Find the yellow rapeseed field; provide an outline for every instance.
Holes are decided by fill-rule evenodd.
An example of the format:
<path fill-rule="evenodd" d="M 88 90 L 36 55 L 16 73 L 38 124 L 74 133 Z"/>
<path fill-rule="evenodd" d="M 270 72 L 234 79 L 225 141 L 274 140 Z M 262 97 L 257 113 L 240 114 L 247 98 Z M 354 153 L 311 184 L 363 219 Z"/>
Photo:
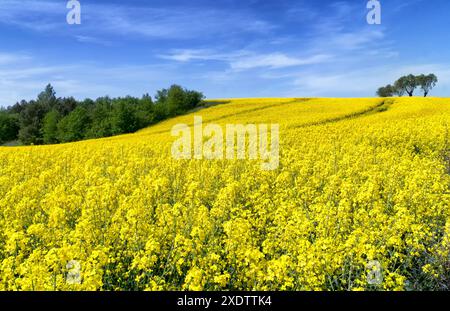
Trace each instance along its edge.
<path fill-rule="evenodd" d="M 450 100 L 434 98 L 398 98 L 392 99 L 236 99 L 167 121 L 134 134 L 62 145 L 0 148 L 0 290 L 389 290 L 444 289 L 450 283 Z M 203 116 L 203 122 L 220 124 L 275 123 L 280 124 L 280 166 L 274 171 L 262 171 L 257 160 L 174 160 L 171 155 L 171 128 L 178 123 L 194 124 L 194 116 Z"/>

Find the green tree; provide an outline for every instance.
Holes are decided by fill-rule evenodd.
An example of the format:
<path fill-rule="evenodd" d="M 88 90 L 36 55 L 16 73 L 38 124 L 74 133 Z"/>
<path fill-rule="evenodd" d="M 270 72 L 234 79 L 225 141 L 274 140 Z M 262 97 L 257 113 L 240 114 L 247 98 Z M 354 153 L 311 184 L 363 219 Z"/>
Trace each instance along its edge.
<path fill-rule="evenodd" d="M 4 111 L 0 111 L 0 144 L 2 144 L 6 142 L 16 140 L 18 136 L 19 130 L 19 123 L 17 117 L 8 113 Z"/>
<path fill-rule="evenodd" d="M 417 77 L 411 74 L 410 75 L 401 77 L 401 78 L 396 81 L 394 85 L 396 89 L 400 92 L 405 92 L 411 97 L 413 96 L 414 92 L 418 85 Z"/>
<path fill-rule="evenodd" d="M 45 115 L 43 122 L 43 129 L 42 127 L 43 135 L 43 140 L 44 144 L 56 144 L 58 141 L 58 123 L 61 117 L 60 113 L 55 109 L 53 109 Z"/>
<path fill-rule="evenodd" d="M 150 95 L 146 94 L 139 100 L 138 105 L 135 114 L 137 121 L 137 128 L 140 129 L 148 126 L 154 123 L 154 119 L 155 115 L 154 114 L 154 110 L 155 106 Z"/>
<path fill-rule="evenodd" d="M 185 90 L 186 94 L 187 108 L 189 109 L 193 109 L 197 107 L 201 104 L 205 97 L 204 97 L 203 93 L 197 91 L 193 91 Z"/>
<path fill-rule="evenodd" d="M 155 97 L 156 99 L 156 104 L 164 105 L 165 107 L 167 116 L 172 117 L 186 112 L 196 107 L 200 104 L 204 97 L 202 93 L 185 89 L 178 85 L 172 85 L 169 89 L 165 89 L 158 91 Z"/>
<path fill-rule="evenodd" d="M 168 111 L 169 116 L 173 117 L 174 116 L 178 115 L 187 110 L 187 107 L 186 94 L 182 87 L 181 87 L 177 85 L 172 85 L 169 89 L 167 93 L 167 99 L 166 103 Z"/>
<path fill-rule="evenodd" d="M 28 102 L 24 100 L 23 99 L 20 103 L 18 102 L 14 105 L 7 108 L 7 112 L 13 114 L 20 114 L 25 107 L 26 106 L 28 105 Z"/>
<path fill-rule="evenodd" d="M 45 110 L 49 111 L 54 108 L 57 103 L 56 92 L 55 94 L 54 88 L 50 85 L 52 84 L 48 84 L 43 92 L 41 92 L 38 96 L 37 101 Z"/>
<path fill-rule="evenodd" d="M 163 103 L 157 103 L 154 105 L 153 114 L 153 123 L 159 122 L 167 118 L 168 117 L 168 113 L 167 106 Z"/>
<path fill-rule="evenodd" d="M 393 95 L 395 95 L 401 97 L 405 95 L 405 89 L 401 87 L 397 86 L 399 85 L 394 84 L 393 89 Z"/>
<path fill-rule="evenodd" d="M 19 126 L 18 137 L 23 144 L 51 144 L 59 142 L 66 142 L 75 141 L 87 138 L 97 138 L 110 136 L 116 134 L 130 133 L 160 121 L 186 112 L 200 105 L 204 97 L 202 93 L 185 89 L 178 85 L 173 85 L 169 88 L 157 91 L 154 103 L 150 95 L 146 94 L 141 98 L 137 98 L 129 96 L 122 98 L 111 99 L 107 97 L 102 97 L 96 100 L 86 99 L 80 102 L 72 97 L 66 98 L 56 98 L 56 92 L 49 83 L 43 92 L 38 95 L 37 100 L 27 101 L 22 101 L 7 109 L 6 113 L 17 117 Z"/>
<path fill-rule="evenodd" d="M 417 83 L 418 85 L 424 93 L 424 97 L 428 97 L 427 96 L 431 90 L 435 87 L 438 81 L 438 79 L 436 75 L 432 74 L 426 75 L 422 74 L 422 75 L 417 76 Z"/>
<path fill-rule="evenodd" d="M 40 129 L 36 124 L 29 124 L 31 125 L 21 126 L 18 137 L 21 143 L 25 145 L 37 145 L 42 144 L 42 141 Z"/>
<path fill-rule="evenodd" d="M 78 141 L 84 139 L 88 128 L 90 127 L 90 120 L 86 108 L 79 106 L 72 112 L 67 116 L 62 119 L 58 124 L 58 140 L 61 142 L 69 142 Z"/>
<path fill-rule="evenodd" d="M 156 92 L 155 98 L 156 104 L 165 104 L 167 101 L 168 93 L 168 89 L 161 89 Z"/>
<path fill-rule="evenodd" d="M 137 119 L 135 113 L 135 109 L 137 105 L 137 99 L 129 97 L 124 98 L 120 98 L 116 100 L 113 106 L 113 110 L 112 123 L 113 134 L 132 133 L 138 129 L 137 124 Z"/>
<path fill-rule="evenodd" d="M 87 106 L 91 106 L 90 113 L 91 127 L 87 130 L 86 134 L 86 138 L 90 139 L 95 138 L 108 137 L 113 135 L 112 124 L 112 102 L 111 98 L 107 97 L 101 97 L 96 100 L 93 105 L 89 104 Z"/>
<path fill-rule="evenodd" d="M 62 117 L 66 116 L 74 110 L 79 104 L 73 97 L 70 97 L 66 98 L 58 98 L 57 101 L 55 108 L 59 113 Z"/>
<path fill-rule="evenodd" d="M 380 97 L 392 97 L 394 95 L 395 89 L 392 85 L 388 84 L 390 85 L 388 85 L 384 87 L 380 87 L 377 91 L 377 95 Z"/>
<path fill-rule="evenodd" d="M 19 116 L 20 129 L 19 134 L 19 139 L 22 143 L 26 145 L 33 144 L 42 144 L 43 140 L 42 133 L 42 123 L 43 119 L 47 112 L 44 106 L 38 102 L 34 101 L 30 101 L 22 110 Z"/>

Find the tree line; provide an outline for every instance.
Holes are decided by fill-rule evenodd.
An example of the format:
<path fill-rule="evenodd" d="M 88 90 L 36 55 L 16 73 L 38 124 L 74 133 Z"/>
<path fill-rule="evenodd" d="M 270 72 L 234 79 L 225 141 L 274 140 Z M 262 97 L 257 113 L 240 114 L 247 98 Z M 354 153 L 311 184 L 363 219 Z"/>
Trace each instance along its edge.
<path fill-rule="evenodd" d="M 410 74 L 411 75 L 404 76 L 400 78 L 392 85 L 390 84 L 384 87 L 380 87 L 377 91 L 377 95 L 381 97 L 385 97 L 402 96 L 406 94 L 412 97 L 416 89 L 420 88 L 423 93 L 424 97 L 427 97 L 430 91 L 437 85 L 438 79 L 435 74 L 424 75 L 424 74 L 418 76 Z"/>
<path fill-rule="evenodd" d="M 86 139 L 93 139 L 134 132 L 168 118 L 176 116 L 202 105 L 204 97 L 201 92 L 189 90 L 173 84 L 170 88 L 157 91 L 154 100 L 148 93 L 139 98 L 130 96 L 117 98 L 101 97 L 94 100 L 88 98 L 82 101 L 77 101 L 74 97 L 57 98 L 53 87 L 49 84 L 38 96 L 36 100 L 27 101 L 23 100 L 10 107 L 0 109 L 0 144 L 11 141 L 19 140 L 23 145 L 33 145 L 54 144 L 78 141 Z"/>

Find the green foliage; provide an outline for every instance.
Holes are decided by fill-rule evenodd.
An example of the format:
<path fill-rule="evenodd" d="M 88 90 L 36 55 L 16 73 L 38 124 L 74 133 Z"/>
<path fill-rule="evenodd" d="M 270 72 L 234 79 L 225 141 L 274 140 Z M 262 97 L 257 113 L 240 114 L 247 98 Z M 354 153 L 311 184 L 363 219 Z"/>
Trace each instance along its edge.
<path fill-rule="evenodd" d="M 19 132 L 19 139 L 22 143 L 26 145 L 35 144 L 43 144 L 42 130 L 41 132 L 43 119 L 47 112 L 46 108 L 39 102 L 35 101 L 31 101 L 24 106 L 19 116 L 20 129 Z"/>
<path fill-rule="evenodd" d="M 49 111 L 54 108 L 57 102 L 56 94 L 53 88 L 50 84 L 48 84 L 43 92 L 41 92 L 38 96 L 37 103 L 42 106 L 45 110 Z"/>
<path fill-rule="evenodd" d="M 79 105 L 75 110 L 61 120 L 58 125 L 58 142 L 71 142 L 81 140 L 85 138 L 87 130 L 89 126 L 90 121 L 87 109 Z"/>
<path fill-rule="evenodd" d="M 138 130 L 138 121 L 136 115 L 136 110 L 138 103 L 138 99 L 130 97 L 127 97 L 123 99 L 118 99 L 113 105 L 112 130 L 113 134 L 117 135 L 124 133 L 131 133 Z"/>
<path fill-rule="evenodd" d="M 438 80 L 437 76 L 433 74 L 425 75 L 422 74 L 422 75 L 416 77 L 418 86 L 420 86 L 421 89 L 424 93 L 424 97 L 428 97 L 427 96 L 431 90 L 432 89 L 435 87 L 438 81 Z"/>
<path fill-rule="evenodd" d="M 108 97 L 101 97 L 96 100 L 93 104 L 85 101 L 85 105 L 89 107 L 89 106 L 93 107 L 90 110 L 90 117 L 92 121 L 91 127 L 87 130 L 85 139 L 92 139 L 104 137 L 108 137 L 113 135 L 112 126 L 112 100 Z"/>
<path fill-rule="evenodd" d="M 395 90 L 393 86 L 389 84 L 390 85 L 388 85 L 384 87 L 380 87 L 377 92 L 377 95 L 380 97 L 392 97 L 394 94 Z"/>
<path fill-rule="evenodd" d="M 2 111 L 0 111 L 0 144 L 17 139 L 19 130 L 19 125 L 18 118 L 14 115 L 7 114 L 6 112 Z"/>
<path fill-rule="evenodd" d="M 40 129 L 38 125 L 36 124 L 29 124 L 31 125 L 21 126 L 18 137 L 22 144 L 27 145 L 35 145 L 42 144 L 42 141 Z"/>
<path fill-rule="evenodd" d="M 173 85 L 168 89 L 164 89 L 158 92 L 156 96 L 156 103 L 162 105 L 166 106 L 166 113 L 168 117 L 172 117 L 183 113 L 196 107 L 204 98 L 203 94 L 199 92 L 187 90 L 178 85 Z"/>
<path fill-rule="evenodd" d="M 77 107 L 78 103 L 73 97 L 68 97 L 70 98 L 59 98 L 56 103 L 55 108 L 56 112 L 57 110 L 61 116 L 66 116 L 71 112 Z"/>
<path fill-rule="evenodd" d="M 169 116 L 172 117 L 177 115 L 181 113 L 186 110 L 187 103 L 185 102 L 185 98 L 186 94 L 183 89 L 179 86 L 178 85 L 175 85 L 171 86 L 167 93 L 167 99 L 166 103 L 168 111 Z"/>
<path fill-rule="evenodd" d="M 60 113 L 57 110 L 53 109 L 45 115 L 43 122 L 43 129 L 42 127 L 43 135 L 43 140 L 44 144 L 54 144 L 58 142 L 58 123 L 61 117 Z"/>
<path fill-rule="evenodd" d="M 397 80 L 395 83 L 396 88 L 400 89 L 407 93 L 410 97 L 413 96 L 414 92 L 418 85 L 417 77 L 411 74 L 410 75 L 404 76 Z"/>
<path fill-rule="evenodd" d="M 424 94 L 425 98 L 436 85 L 439 79 L 434 74 L 424 75 L 420 75 L 416 76 L 411 74 L 409 75 L 400 77 L 393 85 L 387 85 L 389 86 L 378 88 L 377 95 L 381 97 L 389 97 L 394 95 L 401 96 L 408 94 L 411 98 L 414 94 L 414 92 L 419 86 Z"/>
<path fill-rule="evenodd" d="M 153 123 L 155 123 L 154 118 L 154 110 L 155 112 L 154 104 L 151 97 L 147 94 L 145 94 L 139 102 L 138 100 L 137 108 L 135 112 L 135 116 L 137 124 L 137 128 L 140 129 L 144 128 L 152 124 Z"/>
<path fill-rule="evenodd" d="M 171 117 L 182 114 L 200 105 L 203 99 L 202 93 L 185 89 L 175 84 L 169 88 L 157 91 L 154 103 L 150 95 L 146 94 L 141 98 L 128 96 L 120 98 L 101 97 L 94 101 L 89 99 L 79 102 L 72 97 L 66 98 L 57 98 L 53 88 L 50 84 L 40 93 L 35 101 L 22 101 L 7 109 L 0 118 L 0 140 L 7 136 L 9 141 L 18 138 L 24 145 L 49 144 L 71 142 L 85 139 L 98 138 L 133 132 Z M 6 128 L 7 119 L 17 126 L 10 131 Z"/>
<path fill-rule="evenodd" d="M 393 92 L 394 90 L 393 94 L 398 96 L 401 97 L 405 95 L 405 89 L 401 87 L 396 83 L 395 83 L 393 87 Z"/>

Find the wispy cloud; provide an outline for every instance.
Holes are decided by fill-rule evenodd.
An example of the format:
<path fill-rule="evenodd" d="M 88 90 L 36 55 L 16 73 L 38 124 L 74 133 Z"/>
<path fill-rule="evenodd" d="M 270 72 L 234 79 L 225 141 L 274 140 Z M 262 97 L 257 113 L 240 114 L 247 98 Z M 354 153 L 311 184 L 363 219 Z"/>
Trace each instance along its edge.
<path fill-rule="evenodd" d="M 376 41 L 380 41 L 386 36 L 382 30 L 376 29 L 374 30 L 365 28 L 367 29 L 358 30 L 351 32 L 343 32 L 333 35 L 327 43 L 327 44 L 347 50 L 352 50 L 362 48 L 367 48 L 369 44 L 372 46 Z"/>
<path fill-rule="evenodd" d="M 248 70 L 259 68 L 276 69 L 308 65 L 322 63 L 330 60 L 332 57 L 326 54 L 321 54 L 303 57 L 291 56 L 280 52 L 270 53 L 258 53 L 244 50 L 227 53 L 219 53 L 209 50 L 176 50 L 166 55 L 160 55 L 160 58 L 181 62 L 198 61 L 219 61 L 227 63 L 230 68 L 237 71 Z"/>
<path fill-rule="evenodd" d="M 111 46 L 114 44 L 110 41 L 104 40 L 96 37 L 81 35 L 76 35 L 75 37 L 78 42 L 85 43 L 91 43 L 106 46 Z"/>
<path fill-rule="evenodd" d="M 399 1 L 397 0 L 397 2 L 394 6 L 393 10 L 394 12 L 398 12 L 408 7 L 416 5 L 425 1 L 423 0 L 415 0 L 403 1 Z"/>
<path fill-rule="evenodd" d="M 242 55 L 249 54 L 244 52 L 227 53 L 219 53 L 210 49 L 175 49 L 166 54 L 161 54 L 157 56 L 162 59 L 175 61 L 180 62 L 187 62 L 199 60 L 203 61 L 210 60 L 229 61 L 234 58 Z"/>
<path fill-rule="evenodd" d="M 147 9 L 111 9 L 110 7 L 101 9 L 102 14 L 97 14 L 95 18 L 100 21 L 100 30 L 121 34 L 128 34 L 139 35 L 154 38 L 177 39 L 187 39 L 218 35 L 223 36 L 226 34 L 228 36 L 239 33 L 251 33 L 262 34 L 266 33 L 275 27 L 268 22 L 234 11 L 221 11 L 209 9 L 200 10 L 188 8 L 155 9 L 151 8 Z"/>
<path fill-rule="evenodd" d="M 271 69 L 275 69 L 308 65 L 323 63 L 331 59 L 331 55 L 322 54 L 310 56 L 305 58 L 301 58 L 288 56 L 282 53 L 271 53 L 273 54 L 251 56 L 242 58 L 231 63 L 231 68 L 237 70 L 245 70 L 257 68 L 262 68 L 266 67 Z"/>
<path fill-rule="evenodd" d="M 0 24 L 6 24 L 29 29 L 36 31 L 48 31 L 55 30 L 65 22 L 66 7 L 64 1 L 39 1 L 23 0 L 19 1 L 15 0 L 2 0 L 0 3 Z"/>
<path fill-rule="evenodd" d="M 414 35 L 435 48 L 435 63 L 430 64 L 408 46 L 403 46 L 401 34 L 395 33 L 404 27 L 413 27 L 395 8 L 405 8 L 405 1 L 395 0 L 383 4 L 383 26 L 368 26 L 365 17 L 365 1 L 310 1 L 304 0 L 288 1 L 236 0 L 216 1 L 197 0 L 191 1 L 175 0 L 167 2 L 161 0 L 147 1 L 82 1 L 82 25 L 70 26 L 66 23 L 67 8 L 65 0 L 0 0 L 0 28 L 6 39 L 14 37 L 10 50 L 0 50 L 0 104 L 11 104 L 22 98 L 32 99 L 49 82 L 54 84 L 60 96 L 93 97 L 104 95 L 139 95 L 176 83 L 204 91 L 208 97 L 245 96 L 372 96 L 376 88 L 405 73 L 435 72 L 440 80 L 436 92 L 450 92 L 450 64 L 445 64 L 446 45 L 441 37 L 428 42 L 431 32 L 421 36 L 420 31 L 415 31 Z M 414 0 L 406 3 L 411 6 L 424 1 Z M 13 46 L 22 46 L 15 52 Z M 415 13 L 412 6 L 409 14 Z M 425 65 L 409 66 L 416 63 Z"/>
<path fill-rule="evenodd" d="M 91 38 L 97 33 L 96 40 L 89 40 L 93 43 L 98 43 L 98 37 L 102 35 L 115 36 L 130 35 L 153 38 L 172 39 L 189 39 L 210 36 L 224 35 L 228 36 L 239 33 L 265 34 L 277 27 L 266 21 L 253 16 L 250 12 L 241 12 L 233 10 L 200 9 L 186 5 L 171 6 L 170 8 L 156 8 L 151 6 L 139 7 L 127 5 L 102 4 L 85 2 L 82 7 L 83 21 L 77 28 L 78 37 L 85 38 Z M 1 0 L 0 5 L 0 23 L 13 25 L 41 32 L 45 31 L 60 32 L 67 30 L 66 19 L 67 10 L 65 6 L 65 1 L 59 1 L 45 0 L 41 1 L 21 0 Z"/>
<path fill-rule="evenodd" d="M 0 65 L 5 65 L 14 64 L 20 62 L 25 61 L 30 59 L 30 56 L 17 53 L 1 53 L 0 51 Z"/>

